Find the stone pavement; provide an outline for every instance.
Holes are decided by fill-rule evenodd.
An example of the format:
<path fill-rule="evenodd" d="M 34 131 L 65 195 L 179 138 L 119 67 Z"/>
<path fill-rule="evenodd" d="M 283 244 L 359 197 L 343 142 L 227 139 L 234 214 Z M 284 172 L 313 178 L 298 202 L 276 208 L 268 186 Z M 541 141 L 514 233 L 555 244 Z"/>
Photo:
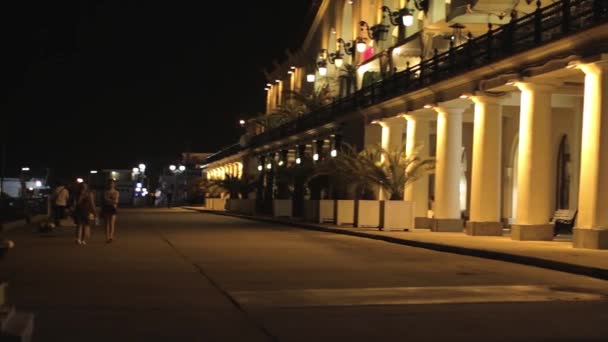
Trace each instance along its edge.
<path fill-rule="evenodd" d="M 222 211 L 210 211 L 203 207 L 184 207 L 185 209 L 209 212 L 219 214 L 285 224 L 307 229 L 313 229 L 386 241 L 388 242 L 466 255 L 470 255 L 540 267 L 608 280 L 608 250 L 575 249 L 567 239 L 557 239 L 553 241 L 516 241 L 507 236 L 469 236 L 463 233 L 455 233 L 433 232 L 427 229 L 415 229 L 411 231 L 381 231 L 376 228 L 357 228 L 327 224 L 319 224 L 304 222 L 297 220 L 280 219 L 267 216 L 252 216 L 240 215 Z"/>

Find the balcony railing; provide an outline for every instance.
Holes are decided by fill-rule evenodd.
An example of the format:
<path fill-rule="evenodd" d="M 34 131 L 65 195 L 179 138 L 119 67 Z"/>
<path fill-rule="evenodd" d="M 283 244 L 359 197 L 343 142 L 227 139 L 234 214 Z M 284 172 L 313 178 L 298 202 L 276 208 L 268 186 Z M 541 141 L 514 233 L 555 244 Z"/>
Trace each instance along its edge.
<path fill-rule="evenodd" d="M 327 124 L 346 114 L 352 113 L 358 108 L 365 108 L 409 92 L 423 88 L 440 81 L 519 53 L 562 38 L 571 34 L 579 32 L 608 21 L 608 0 L 563 0 L 542 8 L 538 7 L 536 11 L 493 30 L 479 37 L 469 39 L 466 43 L 440 54 L 436 52 L 434 56 L 412 67 L 394 74 L 389 77 L 365 87 L 348 96 L 335 100 L 330 104 L 285 124 L 252 137 L 248 146 L 253 148 Z"/>

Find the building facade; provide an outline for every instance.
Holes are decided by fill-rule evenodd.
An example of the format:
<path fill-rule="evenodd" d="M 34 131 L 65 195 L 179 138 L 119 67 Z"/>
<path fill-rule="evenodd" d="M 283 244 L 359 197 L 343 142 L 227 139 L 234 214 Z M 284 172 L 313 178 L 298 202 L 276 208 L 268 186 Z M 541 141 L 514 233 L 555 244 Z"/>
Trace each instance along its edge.
<path fill-rule="evenodd" d="M 288 53 L 284 61 L 267 74 L 267 115 L 292 110 L 291 93 L 306 94 L 311 102 L 304 112 L 277 126 L 253 126 L 239 143 L 208 158 L 206 168 L 208 175 L 231 173 L 247 176 L 268 173 L 266 163 L 271 160 L 293 165 L 306 155 L 321 158 L 335 156 L 341 144 L 347 143 L 360 149 L 367 145 L 378 144 L 387 149 L 405 148 L 436 159 L 435 172 L 406 187 L 405 199 L 416 203 L 416 216 L 425 218 L 433 202 L 433 231 L 462 231 L 464 218 L 469 235 L 495 234 L 506 222 L 510 225 L 512 238 L 518 240 L 552 240 L 554 233 L 551 219 L 557 209 L 569 209 L 576 214 L 573 247 L 608 249 L 608 2 L 599 0 L 524 1 L 502 0 L 323 0 L 315 3 L 316 15 L 299 50 Z"/>

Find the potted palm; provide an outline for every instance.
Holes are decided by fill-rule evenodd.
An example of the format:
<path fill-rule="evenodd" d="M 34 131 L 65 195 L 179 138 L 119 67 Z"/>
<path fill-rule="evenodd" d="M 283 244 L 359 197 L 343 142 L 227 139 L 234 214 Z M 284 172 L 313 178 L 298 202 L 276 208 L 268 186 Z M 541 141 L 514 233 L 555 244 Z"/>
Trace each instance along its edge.
<path fill-rule="evenodd" d="M 408 156 L 404 153 L 404 148 L 388 151 L 378 145 L 370 146 L 359 152 L 347 145 L 336 159 L 332 161 L 331 170 L 329 166 L 324 172 L 333 172 L 349 181 L 357 187 L 357 199 L 355 209 L 355 225 L 359 227 L 380 227 L 385 230 L 414 228 L 414 203 L 403 200 L 405 186 L 416 180 L 425 173 L 434 168 L 434 159 L 420 159 L 416 155 Z M 371 195 L 370 191 L 374 186 L 379 187 L 387 196 L 388 200 L 382 201 L 370 200 Z"/>
<path fill-rule="evenodd" d="M 223 179 L 210 180 L 208 185 L 209 193 L 213 195 L 222 194 L 228 194 L 228 199 L 221 195 L 220 198 L 214 198 L 210 199 L 212 204 L 210 209 L 219 210 L 227 209 L 228 211 L 245 213 L 249 214 L 253 214 L 253 200 L 248 200 L 248 195 L 254 188 L 257 182 L 248 178 L 241 178 L 229 175 L 225 175 Z"/>

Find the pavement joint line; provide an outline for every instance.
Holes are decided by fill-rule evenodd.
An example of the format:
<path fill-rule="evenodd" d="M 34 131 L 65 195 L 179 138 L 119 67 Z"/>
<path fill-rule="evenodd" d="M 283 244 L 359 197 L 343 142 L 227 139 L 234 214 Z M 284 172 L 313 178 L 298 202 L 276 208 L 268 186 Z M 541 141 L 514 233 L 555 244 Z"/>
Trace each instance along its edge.
<path fill-rule="evenodd" d="M 243 215 L 219 211 L 190 208 L 184 207 L 186 209 L 203 213 L 208 213 L 223 216 L 227 216 L 280 225 L 286 225 L 303 229 L 313 230 L 344 235 L 354 236 L 408 246 L 455 254 L 471 256 L 537 267 L 604 280 L 608 280 L 608 269 L 580 265 L 530 256 L 520 255 L 503 252 L 494 251 L 435 243 L 411 240 L 405 238 L 380 235 L 334 228 L 308 223 Z"/>
<path fill-rule="evenodd" d="M 174 251 L 178 255 L 186 262 L 190 264 L 219 292 L 240 312 L 244 315 L 247 320 L 257 328 L 273 342 L 280 342 L 280 340 L 274 335 L 261 323 L 256 321 L 253 317 L 228 291 L 223 288 L 199 265 L 182 253 L 179 250 L 165 235 L 158 231 L 158 233 L 163 241 L 169 245 Z"/>

